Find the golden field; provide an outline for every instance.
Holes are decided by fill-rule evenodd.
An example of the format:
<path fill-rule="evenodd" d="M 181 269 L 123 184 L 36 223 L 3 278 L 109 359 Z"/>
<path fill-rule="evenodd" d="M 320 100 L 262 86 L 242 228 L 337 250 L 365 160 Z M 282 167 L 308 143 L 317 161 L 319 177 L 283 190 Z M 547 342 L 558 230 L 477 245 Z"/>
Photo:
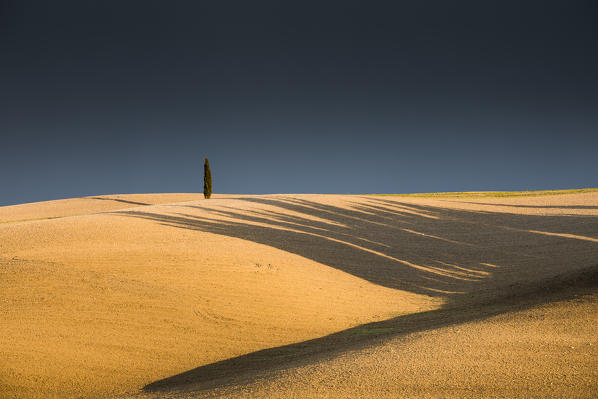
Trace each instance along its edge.
<path fill-rule="evenodd" d="M 0 398 L 94 397 L 300 397 L 598 397 L 598 190 L 530 195 L 380 196 L 368 195 L 215 195 L 210 201 L 197 194 L 147 194 L 98 196 L 0 207 Z"/>

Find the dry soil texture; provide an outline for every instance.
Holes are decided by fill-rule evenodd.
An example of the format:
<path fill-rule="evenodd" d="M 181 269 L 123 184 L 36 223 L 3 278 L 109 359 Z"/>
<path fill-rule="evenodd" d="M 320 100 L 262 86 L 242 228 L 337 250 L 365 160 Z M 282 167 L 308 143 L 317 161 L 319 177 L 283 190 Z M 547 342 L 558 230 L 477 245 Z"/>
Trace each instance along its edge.
<path fill-rule="evenodd" d="M 478 197 L 439 198 L 320 195 L 215 196 L 208 201 L 196 194 L 150 194 L 91 197 L 0 207 L 0 397 L 458 397 L 598 397 L 598 365 L 598 192 L 506 198 Z"/>

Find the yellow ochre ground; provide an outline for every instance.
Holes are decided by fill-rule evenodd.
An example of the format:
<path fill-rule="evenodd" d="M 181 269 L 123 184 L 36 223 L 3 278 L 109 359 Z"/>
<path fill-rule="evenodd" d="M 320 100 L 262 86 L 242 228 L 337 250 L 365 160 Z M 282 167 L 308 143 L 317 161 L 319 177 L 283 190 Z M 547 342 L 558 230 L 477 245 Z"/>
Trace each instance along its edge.
<path fill-rule="evenodd" d="M 0 207 L 0 398 L 108 397 L 327 397 L 598 397 L 598 191 L 590 191 L 533 195 L 385 196 L 363 195 L 216 195 L 208 201 L 198 194 L 149 194 L 97 196 Z"/>

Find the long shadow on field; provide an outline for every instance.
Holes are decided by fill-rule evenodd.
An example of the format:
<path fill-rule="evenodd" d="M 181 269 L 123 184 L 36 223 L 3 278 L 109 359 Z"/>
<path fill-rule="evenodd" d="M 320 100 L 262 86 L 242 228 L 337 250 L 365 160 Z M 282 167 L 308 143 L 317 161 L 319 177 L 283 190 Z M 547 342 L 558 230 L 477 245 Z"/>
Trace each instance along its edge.
<path fill-rule="evenodd" d="M 596 295 L 598 291 L 598 265 L 578 272 L 541 281 L 534 284 L 525 284 L 512 287 L 500 296 L 484 302 L 467 303 L 438 310 L 407 315 L 380 322 L 370 323 L 312 340 L 259 351 L 199 367 L 146 385 L 143 390 L 148 393 L 154 393 L 160 396 L 163 392 L 182 391 L 192 392 L 211 389 L 221 386 L 246 383 L 268 376 L 268 372 L 288 369 L 335 357 L 349 350 L 357 350 L 382 344 L 392 339 L 403 337 L 409 334 L 485 319 L 512 311 L 521 311 L 535 306 L 552 302 L 583 298 L 586 295 Z"/>
<path fill-rule="evenodd" d="M 129 204 L 138 205 L 142 206 L 143 205 L 151 205 L 148 203 L 138 202 L 116 198 L 102 197 L 88 197 L 91 199 L 119 202 Z"/>
<path fill-rule="evenodd" d="M 535 279 L 539 271 L 546 277 L 560 272 L 564 265 L 591 265 L 598 254 L 598 217 L 585 215 L 545 216 L 460 210 L 414 204 L 375 198 L 365 198 L 342 207 L 296 198 L 244 198 L 237 201 L 253 203 L 256 207 L 244 206 L 242 210 L 231 208 L 188 205 L 189 213 L 164 214 L 139 211 L 128 211 L 119 213 L 151 220 L 170 226 L 231 236 L 263 244 L 305 257 L 383 286 L 431 296 L 449 297 L 528 278 Z"/>
<path fill-rule="evenodd" d="M 151 220 L 169 226 L 230 236 L 263 244 L 302 256 L 380 285 L 444 299 L 446 304 L 441 310 L 399 317 L 391 320 L 361 326 L 314 340 L 262 351 L 200 367 L 148 385 L 146 391 L 178 389 L 187 384 L 213 385 L 218 380 L 230 380 L 244 373 L 256 373 L 343 350 L 368 344 L 381 335 L 389 337 L 487 317 L 513 308 L 490 299 L 498 294 L 503 295 L 515 286 L 514 293 L 524 290 L 519 286 L 527 282 L 558 275 L 565 270 L 572 272 L 595 264 L 598 257 L 598 217 L 583 215 L 546 216 L 451 209 L 372 197 L 356 197 L 355 201 L 339 206 L 294 197 L 238 198 L 244 205 L 234 208 L 207 201 L 197 205 L 182 205 L 179 209 L 189 210 L 170 214 L 135 211 L 122 211 L 117 213 Z M 464 304 L 475 307 L 475 311 L 468 311 Z"/>

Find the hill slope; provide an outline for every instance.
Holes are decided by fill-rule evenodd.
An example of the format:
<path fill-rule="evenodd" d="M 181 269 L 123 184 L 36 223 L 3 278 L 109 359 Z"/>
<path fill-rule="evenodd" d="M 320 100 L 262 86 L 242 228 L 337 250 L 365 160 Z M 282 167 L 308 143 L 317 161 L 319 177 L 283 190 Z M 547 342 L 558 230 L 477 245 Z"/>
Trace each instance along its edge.
<path fill-rule="evenodd" d="M 309 348 L 280 353 L 267 350 L 347 330 L 366 341 L 389 329 L 385 326 L 359 330 L 364 323 L 404 320 L 405 315 L 469 306 L 477 308 L 505 293 L 554 276 L 567 275 L 596 265 L 598 257 L 598 192 L 519 198 L 441 198 L 310 195 L 218 196 L 207 201 L 195 195 L 154 194 L 65 200 L 0 208 L 0 335 L 6 338 L 0 341 L 0 393 L 6 397 L 97 396 L 134 395 L 146 385 L 146 390 L 196 390 L 215 378 L 230 383 L 249 360 L 256 366 L 244 367 L 254 373 L 298 359 L 310 362 Z"/>

